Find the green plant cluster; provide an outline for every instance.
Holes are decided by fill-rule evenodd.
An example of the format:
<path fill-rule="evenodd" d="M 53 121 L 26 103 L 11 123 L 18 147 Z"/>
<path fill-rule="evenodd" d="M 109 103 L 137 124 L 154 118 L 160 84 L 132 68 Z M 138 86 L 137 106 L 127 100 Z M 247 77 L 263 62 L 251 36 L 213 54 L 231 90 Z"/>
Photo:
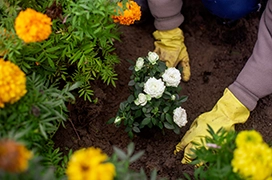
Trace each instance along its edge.
<path fill-rule="evenodd" d="M 160 98 L 156 98 L 148 99 L 145 105 L 138 105 L 134 102 L 139 98 L 139 94 L 144 93 L 144 86 L 148 79 L 154 77 L 157 79 L 161 79 L 161 77 L 167 68 L 168 68 L 164 62 L 158 59 L 155 63 L 151 63 L 149 59 L 152 57 L 147 56 L 145 57 L 141 57 L 144 61 L 144 63 L 140 70 L 137 70 L 137 62 L 131 61 L 129 62 L 133 65 L 129 68 L 132 72 L 131 79 L 128 85 L 130 86 L 131 94 L 126 101 L 121 102 L 116 117 L 110 119 L 107 123 L 113 123 L 117 126 L 120 126 L 122 123 L 126 127 L 125 130 L 131 138 L 135 133 L 139 133 L 144 128 L 148 128 L 159 127 L 163 132 L 164 128 L 172 130 L 179 135 L 180 132 L 180 127 L 174 122 L 173 117 L 173 111 L 177 108 L 183 103 L 187 100 L 187 96 L 180 96 L 181 86 L 174 87 L 166 86 L 165 90 Z"/>
<path fill-rule="evenodd" d="M 118 24 L 113 23 L 111 16 L 116 13 L 116 1 L 100 0 L 80 0 L 76 1 L 70 0 L 51 0 L 47 1 L 39 0 L 0 0 L 0 58 L 11 61 L 15 64 L 26 74 L 27 80 L 27 94 L 14 104 L 6 104 L 4 109 L 0 109 L 0 139 L 9 138 L 24 143 L 28 148 L 34 151 L 37 156 L 41 157 L 40 163 L 46 167 L 54 167 L 56 177 L 62 177 L 70 155 L 64 155 L 59 149 L 55 149 L 52 137 L 59 127 L 66 121 L 68 111 L 67 104 L 75 102 L 75 93 L 87 100 L 92 101 L 93 91 L 91 85 L 91 81 L 101 79 L 105 84 L 115 86 L 117 75 L 114 70 L 114 66 L 119 62 L 118 56 L 114 52 L 114 41 L 119 40 Z M 37 11 L 48 15 L 52 21 L 52 32 L 48 39 L 42 42 L 30 43 L 24 43 L 16 34 L 14 27 L 15 20 L 21 10 L 25 10 L 27 8 L 31 8 Z"/>
<path fill-rule="evenodd" d="M 226 179 L 231 180 L 238 180 L 242 179 L 238 174 L 233 172 L 233 168 L 231 164 L 233 157 L 233 152 L 236 147 L 235 140 L 237 136 L 237 132 L 233 131 L 227 131 L 222 128 L 215 132 L 209 125 L 208 128 L 209 136 L 206 136 L 204 140 L 202 140 L 202 144 L 195 144 L 197 148 L 192 150 L 197 158 L 190 163 L 197 166 L 194 172 L 194 180 L 200 180 L 204 179 L 209 180 L 218 179 L 222 180 Z M 189 177 L 187 176 L 189 180 Z"/>
<path fill-rule="evenodd" d="M 131 170 L 130 167 L 131 164 L 139 159 L 144 153 L 144 151 L 140 151 L 134 154 L 135 149 L 135 145 L 134 143 L 130 143 L 127 147 L 127 152 L 124 151 L 119 148 L 114 146 L 114 152 L 109 161 L 113 163 L 115 165 L 116 169 L 116 175 L 117 173 L 115 180 L 137 180 L 141 179 L 142 180 L 146 180 L 148 179 L 147 175 L 143 169 L 142 167 L 139 172 Z M 157 171 L 155 170 L 154 169 L 150 175 L 150 180 L 156 180 L 157 178 Z"/>
<path fill-rule="evenodd" d="M 59 150 L 53 151 L 54 145 L 51 139 L 61 124 L 63 125 L 67 118 L 67 111 L 66 103 L 68 102 L 72 103 L 75 99 L 71 91 L 79 87 L 77 83 L 71 86 L 65 86 L 62 90 L 58 89 L 58 84 L 51 84 L 48 80 L 46 81 L 39 75 L 34 73 L 30 76 L 27 76 L 27 94 L 24 96 L 17 102 L 13 104 L 7 104 L 4 109 L 0 109 L 0 136 L 2 139 L 7 138 L 22 142 L 30 149 L 36 152 L 36 154 L 42 157 L 51 157 L 49 158 L 44 158 L 43 161 L 45 165 L 55 166 L 57 169 L 62 170 L 59 167 L 60 163 L 65 157 Z M 55 171 L 61 176 L 60 171 Z"/>
<path fill-rule="evenodd" d="M 82 96 L 86 100 L 92 101 L 93 91 L 90 82 L 94 80 L 101 79 L 105 84 L 114 86 L 117 79 L 117 75 L 114 70 L 114 66 L 119 62 L 119 58 L 114 52 L 114 41 L 119 39 L 118 25 L 113 22 L 111 16 L 116 14 L 116 1 L 100 0 L 95 1 L 91 0 L 82 0 L 74 1 L 70 0 L 28 1 L 23 0 L 9 1 L 5 0 L 0 2 L 0 32 L 6 30 L 7 36 L 0 36 L 0 51 L 8 51 L 3 57 L 18 65 L 25 73 L 30 74 L 36 72 L 51 80 L 51 82 L 58 80 L 62 80 L 66 83 L 70 83 L 81 82 L 78 90 L 79 96 Z M 32 8 L 39 12 L 47 14 L 52 20 L 52 32 L 50 36 L 47 40 L 37 43 L 25 43 L 17 37 L 14 28 L 14 21 L 20 11 L 27 8 Z"/>

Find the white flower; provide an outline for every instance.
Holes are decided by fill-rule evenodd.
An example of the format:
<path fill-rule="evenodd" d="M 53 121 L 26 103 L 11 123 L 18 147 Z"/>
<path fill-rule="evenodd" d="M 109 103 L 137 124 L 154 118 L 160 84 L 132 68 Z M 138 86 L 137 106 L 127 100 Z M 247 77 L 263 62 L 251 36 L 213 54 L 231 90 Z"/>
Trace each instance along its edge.
<path fill-rule="evenodd" d="M 122 119 L 118 116 L 115 118 L 114 124 L 119 124 L 120 123 Z"/>
<path fill-rule="evenodd" d="M 222 147 L 217 145 L 218 144 L 210 143 L 206 143 L 206 145 L 208 148 L 212 148 L 219 149 Z"/>
<path fill-rule="evenodd" d="M 164 92 L 165 88 L 166 88 L 163 81 L 161 79 L 157 79 L 153 77 L 152 77 L 147 80 L 147 81 L 144 85 L 144 92 L 151 96 L 151 98 L 160 98 Z"/>
<path fill-rule="evenodd" d="M 185 109 L 184 109 L 180 107 L 179 107 L 175 109 L 173 113 L 174 114 L 173 119 L 176 124 L 180 127 L 185 126 L 187 122 L 187 115 Z"/>
<path fill-rule="evenodd" d="M 158 53 L 157 55 L 155 52 L 149 52 L 148 55 L 148 57 L 147 57 L 149 61 L 152 65 L 156 64 L 156 63 L 159 59 Z"/>
<path fill-rule="evenodd" d="M 162 76 L 164 83 L 165 81 L 167 86 L 177 87 L 179 84 L 181 80 L 181 75 L 179 70 L 174 67 L 170 67 L 172 68 L 168 68 L 167 71 L 166 69 L 163 75 Z"/>
<path fill-rule="evenodd" d="M 146 105 L 147 101 L 151 99 L 150 95 L 145 95 L 144 93 L 140 93 L 138 96 L 138 98 L 133 102 L 138 106 L 139 105 L 143 106 Z"/>
<path fill-rule="evenodd" d="M 175 101 L 174 100 L 176 99 L 176 95 L 172 95 L 171 98 L 171 100 Z"/>
<path fill-rule="evenodd" d="M 136 62 L 135 69 L 135 71 L 137 71 L 141 70 L 142 66 L 143 68 L 144 63 L 144 59 L 141 57 L 139 57 Z"/>

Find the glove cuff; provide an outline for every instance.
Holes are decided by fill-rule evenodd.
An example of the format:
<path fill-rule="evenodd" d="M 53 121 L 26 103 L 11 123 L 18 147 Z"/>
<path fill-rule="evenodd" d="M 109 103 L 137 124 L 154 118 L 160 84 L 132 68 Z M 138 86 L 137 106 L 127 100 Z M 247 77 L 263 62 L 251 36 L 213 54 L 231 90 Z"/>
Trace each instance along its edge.
<path fill-rule="evenodd" d="M 248 118 L 250 114 L 250 113 L 249 109 L 240 102 L 233 94 L 228 88 L 226 88 L 222 97 L 221 97 L 212 111 L 215 110 L 219 110 L 223 113 L 230 119 L 234 121 L 234 124 L 239 123 L 244 123 Z"/>
<path fill-rule="evenodd" d="M 169 39 L 173 40 L 175 39 L 179 40 L 184 41 L 184 37 L 183 32 L 180 28 L 174 28 L 174 29 L 162 31 L 160 30 L 155 30 L 157 31 L 153 32 L 153 36 L 156 40 Z"/>

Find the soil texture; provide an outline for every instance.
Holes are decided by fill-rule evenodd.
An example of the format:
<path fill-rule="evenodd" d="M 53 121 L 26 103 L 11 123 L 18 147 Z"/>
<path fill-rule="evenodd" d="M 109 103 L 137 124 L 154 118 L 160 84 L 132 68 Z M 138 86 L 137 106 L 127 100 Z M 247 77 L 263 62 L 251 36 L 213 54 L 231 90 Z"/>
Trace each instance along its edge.
<path fill-rule="evenodd" d="M 116 146 L 124 150 L 131 141 L 135 142 L 136 151 L 144 150 L 145 154 L 137 161 L 131 165 L 131 169 L 138 170 L 142 167 L 148 175 L 153 169 L 157 169 L 159 176 L 172 180 L 184 177 L 183 173 L 193 174 L 194 166 L 181 164 L 182 152 L 177 155 L 172 154 L 176 145 L 181 139 L 190 126 L 194 119 L 202 113 L 209 111 L 215 104 L 222 95 L 225 88 L 229 86 L 236 78 L 250 56 L 257 38 L 258 26 L 262 11 L 253 13 L 241 19 L 230 24 L 224 24 L 223 21 L 209 13 L 207 9 L 202 5 L 201 1 L 184 0 L 182 11 L 186 21 L 179 27 L 183 30 L 186 44 L 190 58 L 191 72 L 191 79 L 187 82 L 182 82 L 182 95 L 187 95 L 188 99 L 183 105 L 187 112 L 188 122 L 186 126 L 181 129 L 181 134 L 178 135 L 171 131 L 166 131 L 164 135 L 159 131 L 148 137 L 137 136 L 131 140 L 127 135 L 123 128 L 118 128 L 111 124 L 106 123 L 110 118 L 115 117 L 121 102 L 127 99 L 130 93 L 127 85 L 130 79 L 131 71 L 128 69 L 130 65 L 127 60 L 135 60 L 141 56 L 146 56 L 148 52 L 154 50 L 154 40 L 152 34 L 155 29 L 152 16 L 146 18 L 144 22 L 129 26 L 120 26 L 121 37 L 121 41 L 115 43 L 116 53 L 120 58 L 121 63 L 116 66 L 116 72 L 118 75 L 118 81 L 116 81 L 116 87 L 106 85 L 100 81 L 96 81 L 92 82 L 92 87 L 95 91 L 95 95 L 98 99 L 98 103 L 94 104 L 78 98 L 75 104 L 69 106 L 69 119 L 66 123 L 66 128 L 60 127 L 53 139 L 57 148 L 59 146 L 64 153 L 69 149 L 76 150 L 83 147 L 88 147 L 92 146 L 100 148 L 110 156 L 113 152 L 113 146 Z M 259 131 L 267 142 L 272 139 L 272 133 L 271 128 L 272 124 L 272 94 L 260 100 L 255 110 L 251 112 L 250 117 L 247 122 L 236 126 L 236 131 L 254 129 Z M 264 8 L 265 3 L 261 4 Z"/>

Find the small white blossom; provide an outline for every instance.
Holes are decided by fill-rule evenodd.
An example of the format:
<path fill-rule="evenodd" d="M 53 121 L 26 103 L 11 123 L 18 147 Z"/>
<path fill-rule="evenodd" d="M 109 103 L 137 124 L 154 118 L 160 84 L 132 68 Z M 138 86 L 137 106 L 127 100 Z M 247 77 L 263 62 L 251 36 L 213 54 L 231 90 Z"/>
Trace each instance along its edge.
<path fill-rule="evenodd" d="M 153 52 L 149 52 L 148 54 L 148 58 L 149 62 L 153 65 L 156 64 L 156 63 L 159 59 L 159 57 L 157 53 Z"/>
<path fill-rule="evenodd" d="M 219 149 L 222 147 L 217 145 L 218 144 L 210 143 L 206 143 L 206 145 L 208 148 L 212 148 Z"/>
<path fill-rule="evenodd" d="M 118 116 L 115 118 L 114 124 L 119 124 L 120 123 L 122 119 Z"/>
<path fill-rule="evenodd" d="M 139 57 L 136 62 L 135 69 L 135 71 L 137 71 L 141 70 L 144 64 L 144 59 L 141 57 Z"/>
<path fill-rule="evenodd" d="M 176 99 L 176 95 L 172 95 L 171 98 L 171 100 L 175 101 L 174 100 Z"/>
<path fill-rule="evenodd" d="M 163 75 L 162 76 L 163 80 L 166 84 L 166 86 L 177 87 L 180 83 L 181 79 L 181 75 L 179 70 L 174 67 L 170 67 L 172 68 L 168 68 L 167 71 L 166 69 Z"/>
<path fill-rule="evenodd" d="M 148 97 L 148 96 L 143 93 L 141 93 L 137 96 L 139 97 L 133 102 L 138 106 L 138 105 L 145 106 L 149 98 Z"/>
<path fill-rule="evenodd" d="M 180 127 L 185 126 L 187 122 L 187 115 L 185 109 L 184 109 L 180 107 L 179 107 L 175 109 L 173 113 L 174 114 L 173 119 L 176 124 Z"/>
<path fill-rule="evenodd" d="M 144 92 L 151 96 L 151 98 L 160 98 L 164 92 L 165 88 L 166 88 L 163 81 L 161 79 L 157 79 L 153 77 L 152 77 L 147 80 L 147 81 L 144 85 Z"/>

